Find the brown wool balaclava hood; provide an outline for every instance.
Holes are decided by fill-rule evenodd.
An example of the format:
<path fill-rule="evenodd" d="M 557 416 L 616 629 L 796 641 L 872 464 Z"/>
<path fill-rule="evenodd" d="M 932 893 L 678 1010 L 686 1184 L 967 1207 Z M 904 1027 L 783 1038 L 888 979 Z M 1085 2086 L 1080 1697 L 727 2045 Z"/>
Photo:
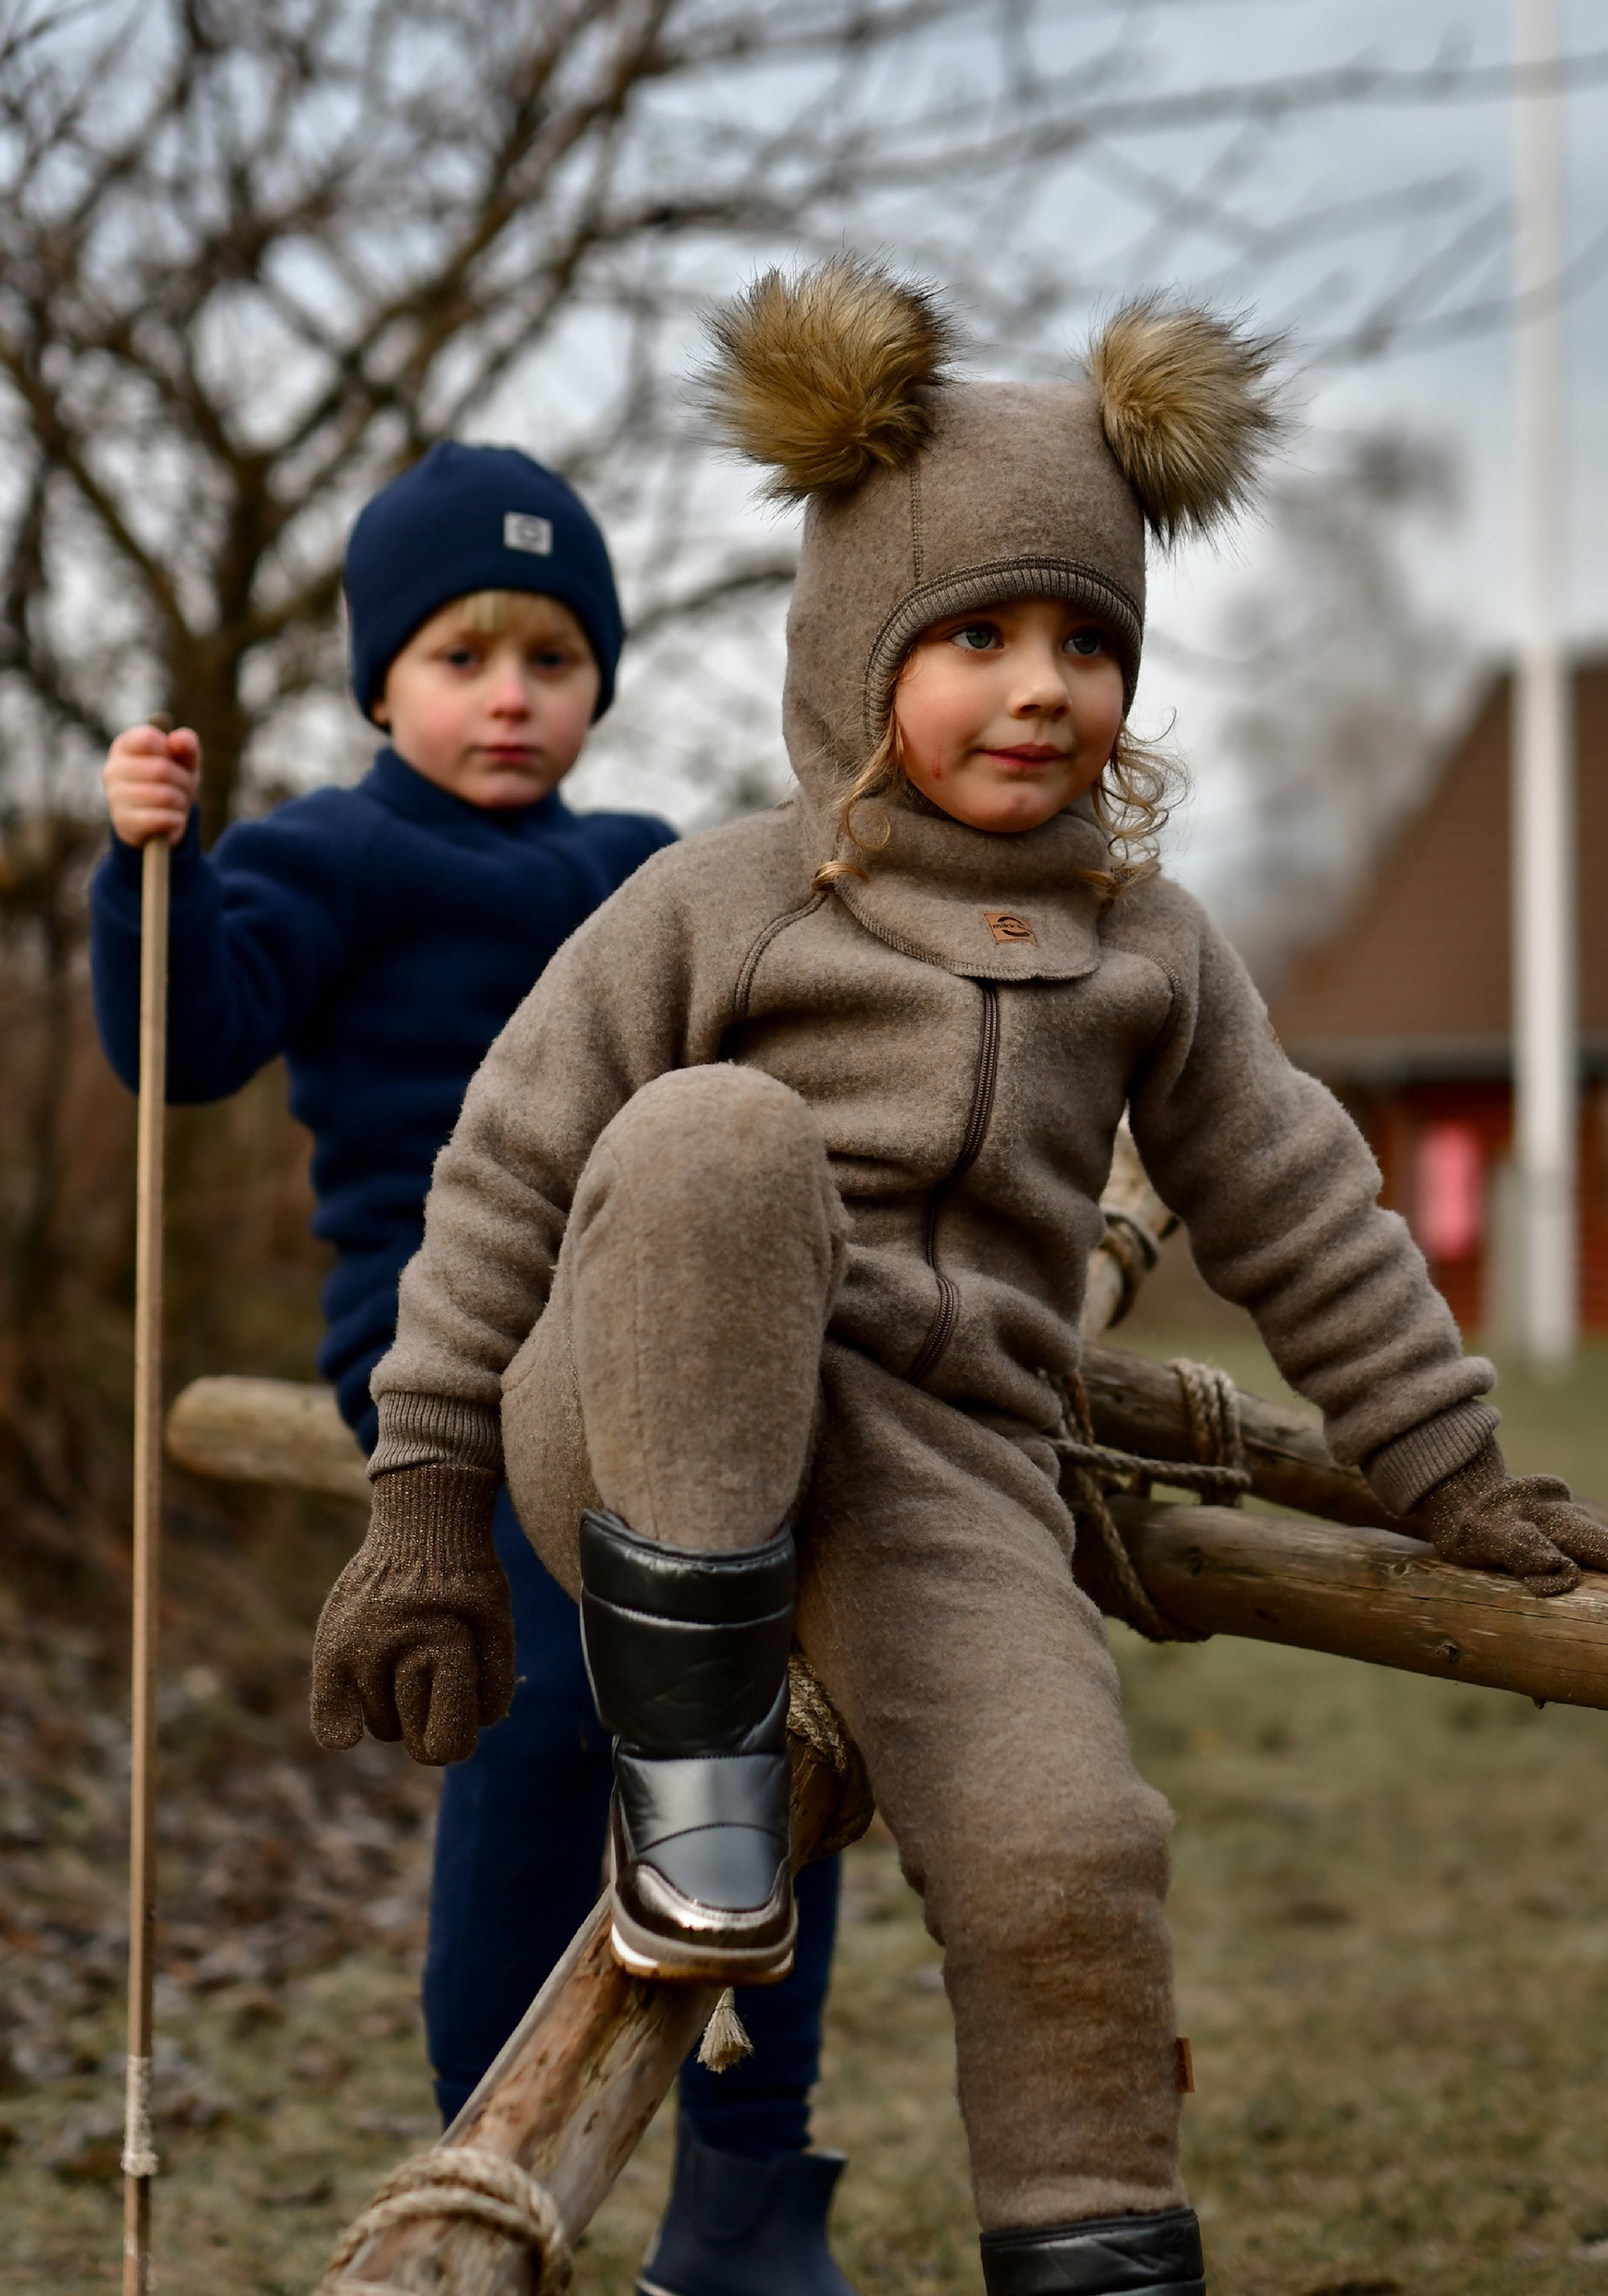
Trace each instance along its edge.
<path fill-rule="evenodd" d="M 1029 594 L 1067 597 L 1101 619 L 1116 641 L 1130 702 L 1144 636 L 1146 529 L 1161 543 L 1214 529 L 1250 498 L 1259 458 L 1279 426 L 1268 383 L 1274 347 L 1211 315 L 1146 299 L 1118 311 L 1090 347 L 1081 379 L 1046 384 L 966 382 L 952 377 L 955 329 L 929 291 L 848 255 L 790 278 L 770 271 L 713 316 L 714 357 L 703 392 L 729 445 L 770 469 L 773 499 L 806 503 L 802 550 L 789 618 L 783 730 L 806 809 L 812 862 L 843 855 L 840 815 L 846 791 L 884 734 L 899 666 L 921 630 L 954 613 Z M 1108 863 L 1109 845 L 1086 803 L 1032 832 L 1004 836 L 970 829 L 912 797 L 883 804 L 891 832 L 860 879 L 838 879 L 833 889 L 867 928 L 911 954 L 980 978 L 1068 978 L 1093 968 L 1098 896 L 1079 877 Z M 1002 913 L 1032 933 L 998 937 Z"/>

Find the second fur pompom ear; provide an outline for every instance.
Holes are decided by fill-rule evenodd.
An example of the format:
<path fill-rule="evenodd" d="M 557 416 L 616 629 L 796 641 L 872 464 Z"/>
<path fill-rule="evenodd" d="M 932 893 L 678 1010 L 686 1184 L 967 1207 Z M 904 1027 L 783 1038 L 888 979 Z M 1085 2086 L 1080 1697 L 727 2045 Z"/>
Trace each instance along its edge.
<path fill-rule="evenodd" d="M 1170 308 L 1149 297 L 1119 309 L 1092 344 L 1087 365 L 1099 398 L 1105 439 L 1160 541 L 1167 545 L 1185 534 L 1207 532 L 1249 502 L 1262 460 L 1285 427 L 1270 379 L 1280 346 L 1276 338 L 1255 335 L 1211 313 L 1192 308 Z"/>
<path fill-rule="evenodd" d="M 843 254 L 791 278 L 771 269 L 714 313 L 709 324 L 716 355 L 701 379 L 701 395 L 731 447 L 773 471 L 767 491 L 782 501 L 800 501 L 818 491 L 852 488 L 879 466 L 898 466 L 915 455 L 931 428 L 925 388 L 944 381 L 956 338 L 952 323 L 926 288 L 898 279 L 866 258 Z"/>

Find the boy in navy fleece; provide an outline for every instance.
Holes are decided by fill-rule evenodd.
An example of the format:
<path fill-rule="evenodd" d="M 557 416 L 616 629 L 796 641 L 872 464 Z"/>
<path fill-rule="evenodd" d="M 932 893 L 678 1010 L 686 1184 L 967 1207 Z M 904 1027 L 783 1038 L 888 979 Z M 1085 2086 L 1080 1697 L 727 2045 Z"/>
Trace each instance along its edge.
<path fill-rule="evenodd" d="M 292 1111 L 314 1135 L 315 1232 L 334 1246 L 319 1365 L 365 1447 L 375 1439 L 368 1376 L 392 1338 L 398 1274 L 420 1243 L 429 1175 L 480 1060 L 557 947 L 672 832 L 647 816 L 570 813 L 556 789 L 611 696 L 623 627 L 605 545 L 591 515 L 566 483 L 521 453 L 444 442 L 368 504 L 354 527 L 345 565 L 354 697 L 390 739 L 355 789 L 322 789 L 229 831 L 203 856 L 193 813 L 201 759 L 194 734 L 135 727 L 113 742 L 103 774 L 114 835 L 92 891 L 92 959 L 96 1018 L 107 1055 L 127 1085 L 136 1086 L 142 844 L 156 834 L 173 841 L 168 1095 L 176 1103 L 226 1097 L 277 1054 L 287 1059 Z M 455 2113 L 578 1927 L 598 1888 L 610 1781 L 609 1752 L 584 1677 L 575 1608 L 537 1562 L 502 1493 L 496 1545 L 513 1587 L 520 1685 L 512 1711 L 443 1782 L 424 1991 L 429 2044 L 443 2114 Z M 836 2163 L 805 2150 L 836 1902 L 836 1865 L 811 1869 L 801 1888 L 799 1962 L 784 1984 L 743 1997 L 755 2054 L 723 2077 L 686 2069 L 676 2195 L 651 2269 L 669 2296 L 849 2296 L 825 2245 L 825 2217 Z"/>

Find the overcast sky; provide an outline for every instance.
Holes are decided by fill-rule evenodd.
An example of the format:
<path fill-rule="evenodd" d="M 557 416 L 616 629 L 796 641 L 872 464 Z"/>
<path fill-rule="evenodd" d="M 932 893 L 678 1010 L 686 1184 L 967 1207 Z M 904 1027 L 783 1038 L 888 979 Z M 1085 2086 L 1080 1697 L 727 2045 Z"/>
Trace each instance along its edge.
<path fill-rule="evenodd" d="M 1313 434 L 1394 421 L 1452 447 L 1463 472 L 1464 509 L 1416 529 L 1415 570 L 1425 599 L 1481 652 L 1499 653 L 1513 626 L 1513 336 L 1502 326 L 1436 347 L 1397 350 L 1367 365 L 1325 365 L 1320 348 L 1377 289 L 1410 281 L 1425 255 L 1446 238 L 1445 214 L 1487 217 L 1485 259 L 1451 295 L 1452 304 L 1499 300 L 1510 275 L 1505 205 L 1513 187 L 1515 127 L 1511 99 L 1334 106 L 1285 125 L 1227 201 L 1247 225 L 1263 232 L 1292 217 L 1416 183 L 1439 185 L 1444 210 L 1281 257 L 1262 246 L 1236 252 L 1218 231 L 1171 239 L 1161 262 L 1149 256 L 1135 168 L 1149 166 L 1176 182 L 1196 181 L 1228 142 L 1224 129 L 1168 133 L 1083 154 L 1045 170 L 1041 194 L 997 216 L 977 202 L 1003 273 L 1060 263 L 1098 304 L 1139 281 L 1201 289 L 1292 325 Z M 1497 66 L 1514 54 L 1516 0 L 1159 0 L 1141 14 L 1148 51 L 1137 86 L 1157 89 L 1261 79 L 1362 61 L 1411 70 L 1449 57 Z M 1600 72 L 1563 102 L 1567 247 L 1580 273 L 1569 299 L 1569 627 L 1579 643 L 1608 642 L 1608 278 L 1583 258 L 1608 226 L 1608 77 Z M 1210 891 L 1213 872 L 1234 858 L 1235 770 L 1214 732 L 1212 693 L 1157 648 L 1140 690 L 1141 722 L 1177 716 L 1178 742 L 1194 770 L 1197 793 L 1174 851 L 1175 865 Z M 1194 551 L 1154 576 L 1152 627 L 1210 649 L 1234 591 L 1255 578 L 1259 545 L 1253 530 L 1222 553 Z M 577 792 L 591 801 L 655 802 L 687 822 L 698 816 L 697 791 L 668 792 L 636 770 L 649 751 L 627 682 L 627 700 Z M 942 278 L 946 234 L 964 226 L 966 187 L 957 186 L 957 206 L 850 220 L 844 233 Z M 1114 14 L 1098 0 L 1055 0 L 1049 62 L 1074 65 L 1106 45 Z M 775 749 L 775 701 L 780 666 L 774 642 L 748 644 L 734 682 L 747 688 L 759 746 Z M 1070 322 L 1056 343 L 980 342 L 980 371 L 1042 373 L 1082 330 Z M 1563 51 L 1608 48 L 1608 12 L 1600 0 L 1560 0 Z M 965 49 L 950 39 L 931 55 L 935 83 L 965 72 Z M 1296 442 L 1295 458 L 1321 459 L 1319 444 Z"/>
<path fill-rule="evenodd" d="M 1514 626 L 1514 337 L 1499 330 L 1435 348 L 1396 353 L 1367 365 L 1308 372 L 1309 420 L 1315 432 L 1393 419 L 1452 446 L 1464 473 L 1463 516 L 1416 526 L 1412 541 L 1425 600 L 1461 627 L 1481 652 L 1500 652 Z M 1566 249 L 1579 267 L 1565 316 L 1568 375 L 1568 626 L 1577 644 L 1608 644 L 1608 282 L 1591 258 L 1592 242 L 1608 228 L 1608 85 L 1578 91 L 1561 106 L 1565 160 Z M 1208 45 L 1217 37 L 1267 70 L 1362 53 L 1414 64 L 1450 38 L 1491 62 L 1513 54 L 1516 0 L 1247 0 L 1247 5 L 1200 7 L 1177 37 Z M 1515 132 L 1511 102 L 1338 111 L 1307 122 L 1275 160 L 1292 201 L 1445 169 L 1477 181 L 1494 203 L 1512 190 Z M 1233 843 L 1225 821 L 1235 797 L 1233 761 L 1213 749 L 1211 701 L 1197 685 L 1156 661 L 1144 699 L 1150 708 L 1177 707 L 1182 743 L 1196 768 L 1197 796 L 1174 865 L 1209 882 Z M 1243 543 L 1243 564 L 1200 554 L 1159 573 L 1152 609 L 1156 624 L 1209 644 L 1227 592 L 1256 566 L 1255 534 Z M 1608 9 L 1577 0 L 1561 9 L 1566 50 L 1608 43 Z M 1510 250 L 1498 238 L 1484 286 L 1500 288 Z"/>

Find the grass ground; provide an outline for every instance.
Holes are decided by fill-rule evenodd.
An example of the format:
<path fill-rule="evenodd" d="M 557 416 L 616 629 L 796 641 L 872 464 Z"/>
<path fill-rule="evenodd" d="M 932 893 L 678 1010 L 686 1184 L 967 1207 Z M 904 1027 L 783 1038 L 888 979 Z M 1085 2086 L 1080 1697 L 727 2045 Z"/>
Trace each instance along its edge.
<path fill-rule="evenodd" d="M 1194 2040 L 1198 2089 L 1185 2114 L 1188 2175 L 1202 2216 L 1218 2296 L 1608 2296 L 1608 1718 L 1243 1642 L 1157 1651 L 1119 1634 L 1130 1726 L 1141 1765 L 1178 1810 L 1174 1905 L 1182 2028 Z M 231 1980 L 174 1990 L 164 2008 L 169 2106 L 159 2211 L 162 2296 L 269 2296 L 312 2289 L 332 2235 L 390 2162 L 431 2129 L 414 2007 L 423 1846 L 385 1883 L 395 1935 L 275 1987 Z M 980 2286 L 937 1957 L 884 1835 L 852 1850 L 816 2134 L 852 2155 L 839 2210 L 839 2250 L 864 2296 L 977 2296 Z M 0 2285 L 101 2290 L 118 2276 L 117 2011 L 111 2001 L 64 2018 L 60 2066 L 0 2103 Z M 1608 1353 L 1597 1352 L 1556 1388 L 1505 1382 L 1508 1446 L 1517 1465 L 1555 1468 L 1608 1498 Z M 669 2133 L 657 2127 L 581 2252 L 578 2296 L 623 2296 L 662 2194 Z M 1194 1343 L 1255 1384 L 1269 1381 L 1243 1332 L 1224 1323 Z M 1132 1341 L 1165 1355 L 1191 1349 L 1189 1335 L 1152 1322 Z"/>

